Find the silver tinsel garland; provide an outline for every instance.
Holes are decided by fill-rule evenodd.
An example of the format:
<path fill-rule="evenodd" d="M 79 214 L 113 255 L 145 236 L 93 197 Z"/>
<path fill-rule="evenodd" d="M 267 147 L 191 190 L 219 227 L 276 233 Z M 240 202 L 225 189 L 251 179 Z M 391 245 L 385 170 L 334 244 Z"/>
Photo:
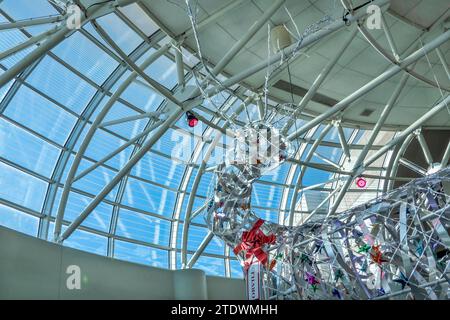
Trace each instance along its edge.
<path fill-rule="evenodd" d="M 249 299 L 445 299 L 449 299 L 449 263 L 450 243 L 449 230 L 450 208 L 450 168 L 411 182 L 374 200 L 319 222 L 310 222 L 293 228 L 262 220 L 252 212 L 250 207 L 253 182 L 258 179 L 266 168 L 274 168 L 275 157 L 264 157 L 256 161 L 229 161 L 218 167 L 215 188 L 207 210 L 207 221 L 210 229 L 230 246 L 238 256 L 245 270 Z M 274 150 L 279 153 L 278 166 L 286 159 L 287 145 L 282 143 Z M 249 139 L 243 139 L 239 148 L 249 146 Z M 264 127 L 259 126 L 256 135 Z M 244 136 L 256 134 L 246 132 Z"/>

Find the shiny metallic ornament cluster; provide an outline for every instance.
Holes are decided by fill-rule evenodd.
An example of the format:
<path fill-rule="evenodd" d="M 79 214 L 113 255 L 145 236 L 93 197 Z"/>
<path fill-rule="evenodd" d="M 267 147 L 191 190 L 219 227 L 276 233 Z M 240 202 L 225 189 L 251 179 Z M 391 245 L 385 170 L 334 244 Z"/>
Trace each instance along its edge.
<path fill-rule="evenodd" d="M 423 178 L 415 180 L 374 200 L 319 222 L 309 222 L 293 228 L 262 220 L 250 210 L 252 183 L 261 176 L 261 172 L 268 168 L 273 169 L 277 167 L 266 158 L 256 161 L 248 157 L 249 162 L 227 162 L 218 167 L 215 187 L 207 208 L 207 222 L 211 231 L 226 242 L 237 254 L 246 271 L 254 262 L 261 265 L 261 288 L 260 299 L 337 299 L 449 299 L 450 209 L 450 167 Z M 280 143 L 278 165 L 284 162 L 288 146 Z M 256 135 L 270 126 L 260 125 L 252 127 Z M 249 143 L 244 138 L 240 143 Z"/>

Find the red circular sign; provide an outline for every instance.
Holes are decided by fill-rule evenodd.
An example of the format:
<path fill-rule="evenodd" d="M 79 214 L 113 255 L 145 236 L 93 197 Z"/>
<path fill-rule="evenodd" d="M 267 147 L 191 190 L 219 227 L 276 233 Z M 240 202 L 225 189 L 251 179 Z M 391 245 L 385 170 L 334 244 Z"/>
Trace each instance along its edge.
<path fill-rule="evenodd" d="M 356 184 L 358 187 L 359 188 L 365 188 L 367 184 L 367 182 L 364 178 L 360 177 L 358 179 L 357 177 Z"/>

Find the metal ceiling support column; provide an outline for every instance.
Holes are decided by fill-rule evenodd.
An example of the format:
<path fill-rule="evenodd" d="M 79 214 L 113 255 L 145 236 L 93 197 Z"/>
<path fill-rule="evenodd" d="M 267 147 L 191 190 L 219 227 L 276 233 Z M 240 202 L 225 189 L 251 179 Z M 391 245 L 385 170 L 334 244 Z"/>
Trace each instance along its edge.
<path fill-rule="evenodd" d="M 185 216 L 183 228 L 183 235 L 182 244 L 181 259 L 183 268 L 187 266 L 186 262 L 187 260 L 187 243 L 188 237 L 189 223 L 191 220 L 191 214 L 195 198 L 200 181 L 211 155 L 217 144 L 222 137 L 222 134 L 217 133 L 213 141 L 209 146 L 204 156 L 200 167 L 198 171 L 192 186 L 191 189 Z"/>
<path fill-rule="evenodd" d="M 388 80 L 424 56 L 429 52 L 435 49 L 450 39 L 450 30 L 440 35 L 406 58 L 400 63 L 391 67 L 386 71 L 374 79 L 339 102 L 330 109 L 311 120 L 301 128 L 289 136 L 289 139 L 294 139 L 313 127 L 342 111 L 352 103 L 381 84 Z"/>
<path fill-rule="evenodd" d="M 301 43 L 295 43 L 274 55 L 267 61 L 263 61 L 222 82 L 223 86 L 220 88 L 212 88 L 206 91 L 209 96 L 213 96 L 223 90 L 223 88 L 228 88 L 267 68 L 268 65 L 272 65 L 279 62 L 281 58 L 289 55 L 321 39 L 342 28 L 346 27 L 346 23 L 344 21 L 340 20 L 304 38 Z M 367 12 L 364 10 L 360 10 L 354 15 L 348 15 L 348 22 L 354 22 L 366 16 Z M 388 0 L 379 0 L 373 2 L 374 5 L 383 6 L 391 2 Z"/>
<path fill-rule="evenodd" d="M 433 163 L 433 159 L 427 143 L 421 131 L 416 134 L 416 136 L 418 141 L 420 145 L 426 160 L 427 163 L 430 167 Z"/>
<path fill-rule="evenodd" d="M 381 17 L 382 27 L 386 37 L 388 41 L 388 43 L 391 49 L 392 53 L 394 57 L 397 61 L 400 61 L 400 57 L 398 53 L 397 46 L 396 46 L 389 28 L 386 21 L 383 13 L 381 13 Z"/>
<path fill-rule="evenodd" d="M 441 162 L 441 167 L 443 168 L 447 166 L 450 156 L 450 140 L 449 143 L 448 143 L 442 159 Z"/>
<path fill-rule="evenodd" d="M 372 47 L 382 56 L 388 61 L 394 64 L 400 63 L 386 51 L 374 38 L 365 28 L 361 26 L 360 31 L 361 33 Z M 408 73 L 416 79 L 425 83 L 426 84 L 445 91 L 450 92 L 450 87 L 441 85 L 434 80 L 428 78 L 408 68 L 405 68 L 404 71 Z M 419 36 L 419 40 L 414 43 L 415 44 L 417 43 L 420 48 L 421 40 Z M 405 51 L 410 51 L 409 48 Z M 407 53 L 402 54 L 406 55 Z"/>
<path fill-rule="evenodd" d="M 66 35 L 73 31 L 63 27 L 59 27 L 57 31 L 45 41 L 42 45 L 38 47 L 17 63 L 9 69 L 0 75 L 0 87 L 4 86 L 7 83 L 18 75 L 25 69 L 42 56 L 52 49 L 58 44 L 65 39 Z"/>
<path fill-rule="evenodd" d="M 209 243 L 213 239 L 214 235 L 211 231 L 208 231 L 208 233 L 205 237 L 201 243 L 199 247 L 191 258 L 187 264 L 187 268 L 192 268 L 192 266 L 196 263 L 198 259 L 204 251 Z"/>
<path fill-rule="evenodd" d="M 321 71 L 306 94 L 305 95 L 300 102 L 297 108 L 290 119 L 285 124 L 281 131 L 284 134 L 286 134 L 292 126 L 296 120 L 297 116 L 305 109 L 307 105 L 317 92 L 320 87 L 331 71 L 355 37 L 358 31 L 359 30 L 355 27 L 353 31 L 351 31 L 347 39 L 342 46 L 328 62 L 324 68 Z"/>
<path fill-rule="evenodd" d="M 419 174 L 420 175 L 425 176 L 426 174 L 426 170 L 416 164 L 405 158 L 400 158 L 399 160 L 399 164 L 400 163 L 411 170 Z"/>
<path fill-rule="evenodd" d="M 100 125 L 111 108 L 123 93 L 138 75 L 136 72 L 133 72 L 120 86 L 108 101 L 91 126 L 82 143 L 78 151 L 68 175 L 65 184 L 55 224 L 55 241 L 57 241 L 61 231 L 63 216 L 64 218 L 64 213 L 73 180 L 78 169 L 79 165 L 86 150 L 99 125 Z M 141 67 L 144 69 L 154 62 L 170 48 L 169 43 L 156 51 L 148 58 L 144 62 Z"/>
<path fill-rule="evenodd" d="M 341 170 L 343 168 L 338 164 L 325 157 L 317 152 L 314 152 L 314 156 L 315 156 L 323 161 L 336 168 L 337 170 Z"/>
<path fill-rule="evenodd" d="M 259 31 L 260 31 L 263 26 L 273 15 L 280 7 L 284 4 L 285 0 L 276 0 L 272 5 L 261 17 L 261 18 L 250 27 L 242 38 L 237 41 L 221 60 L 217 64 L 212 71 L 215 75 L 222 71 L 227 64 L 231 61 L 244 46 L 248 44 L 249 40 Z"/>
<path fill-rule="evenodd" d="M 56 32 L 58 28 L 54 28 L 52 29 L 44 32 L 36 36 L 34 36 L 23 42 L 14 47 L 8 49 L 0 53 L 0 60 L 2 60 L 36 44 L 39 45 L 39 43 Z"/>
<path fill-rule="evenodd" d="M 326 198 L 317 205 L 314 209 L 308 216 L 303 222 L 304 223 L 308 222 L 312 217 L 313 215 L 317 213 L 317 212 L 326 202 L 330 200 L 330 198 L 334 196 L 335 194 L 341 190 L 342 186 L 340 188 L 338 185 L 338 187 L 328 194 Z M 328 212 L 325 218 L 325 220 L 329 218 L 330 213 Z"/>
<path fill-rule="evenodd" d="M 372 131 L 371 135 L 369 139 L 365 144 L 363 149 L 358 156 L 352 169 L 352 174 L 348 178 L 342 188 L 336 199 L 334 200 L 333 205 L 330 209 L 329 214 L 333 215 L 336 211 L 352 182 L 354 177 L 363 172 L 366 168 L 361 166 L 365 158 L 373 145 L 373 144 L 386 120 L 399 97 L 406 84 L 410 74 L 405 73 L 402 77 L 396 88 L 390 98 L 383 110 L 379 118 Z"/>
<path fill-rule="evenodd" d="M 340 143 L 344 153 L 347 158 L 348 161 L 352 160 L 351 159 L 350 151 L 349 148 L 345 135 L 343 128 L 340 121 L 337 124 L 338 134 Z"/>
<path fill-rule="evenodd" d="M 295 164 L 303 166 L 307 168 L 311 168 L 333 173 L 345 174 L 349 175 L 351 173 L 336 168 L 332 165 L 319 163 L 315 163 L 304 160 L 300 160 L 292 158 L 289 158 L 285 161 L 289 162 L 296 163 Z"/>
<path fill-rule="evenodd" d="M 208 202 L 205 202 L 202 206 L 197 209 L 196 210 L 196 211 L 191 214 L 189 221 L 191 221 L 196 218 L 199 214 L 203 212 L 204 208 L 205 210 L 208 204 Z M 206 170 L 205 171 L 206 173 Z"/>
<path fill-rule="evenodd" d="M 215 137 L 208 148 L 203 156 L 202 163 L 198 171 L 190 191 L 190 195 L 188 200 L 188 204 L 186 210 L 183 228 L 182 248 L 181 252 L 182 266 L 183 268 L 187 267 L 187 248 L 189 225 L 190 221 L 194 218 L 192 214 L 192 210 L 196 195 L 199 184 L 202 176 L 207 169 L 206 166 L 209 160 L 214 149 L 222 137 L 221 133 L 217 132 Z M 230 118 L 230 120 L 238 115 L 243 109 L 245 105 L 241 104 L 233 113 Z M 230 126 L 230 121 L 227 120 L 223 126 L 224 131 Z M 231 104 L 226 107 L 230 108 Z"/>
<path fill-rule="evenodd" d="M 158 119 L 158 117 L 162 114 L 164 114 L 161 112 L 145 112 L 147 113 L 140 114 L 119 119 L 106 122 L 100 124 L 99 127 L 104 128 L 110 126 L 116 125 L 132 121 L 148 118 Z"/>
<path fill-rule="evenodd" d="M 290 202 L 288 202 L 290 196 L 293 191 L 294 186 L 293 182 L 295 175 L 298 171 L 298 167 L 296 163 L 291 163 L 284 184 L 288 187 L 284 187 L 280 203 L 280 208 L 278 216 L 278 223 L 281 225 L 286 225 L 286 220 L 288 216 Z M 301 159 L 304 154 L 307 147 L 308 147 L 308 143 L 299 143 L 294 156 L 295 159 Z M 311 138 L 314 134 L 317 129 L 315 130 L 311 130 L 308 134 L 307 138 Z"/>
<path fill-rule="evenodd" d="M 60 15 L 56 15 L 58 16 L 51 16 L 43 18 L 35 18 L 17 21 L 10 23 L 1 23 L 0 26 L 0 31 L 12 29 L 16 29 L 33 26 L 45 24 L 49 24 L 59 22 L 65 19 L 67 17 Z"/>
<path fill-rule="evenodd" d="M 265 117 L 265 108 L 263 103 L 261 97 L 258 97 L 256 100 L 257 105 L 258 109 L 258 116 L 259 120 L 263 120 Z"/>
<path fill-rule="evenodd" d="M 0 87 L 4 86 L 8 82 L 13 79 L 25 69 L 60 43 L 71 33 L 75 31 L 70 29 L 66 24 L 61 24 L 57 31 L 46 40 L 42 45 L 38 47 L 17 63 L 2 74 L 0 76 Z M 81 16 L 81 25 L 86 23 L 96 15 L 100 14 L 104 15 L 114 10 L 115 6 L 123 6 L 134 2 L 137 0 L 117 0 L 112 3 L 107 3 L 98 6 L 93 10 L 92 15 L 88 18 L 84 15 Z"/>
<path fill-rule="evenodd" d="M 247 0 L 235 0 L 228 4 L 224 7 L 216 11 L 206 18 L 198 23 L 197 28 L 198 32 L 199 31 L 204 28 L 208 25 L 216 21 L 227 13 L 234 8 L 238 6 Z M 184 39 L 192 35 L 193 34 L 193 30 L 194 29 L 190 28 L 186 30 L 178 37 L 176 38 L 179 40 Z"/>
<path fill-rule="evenodd" d="M 396 146 L 396 149 L 398 149 L 398 151 L 395 155 L 395 156 L 391 162 L 390 167 L 391 167 L 389 171 L 387 173 L 391 176 L 396 176 L 401 157 L 413 139 L 415 137 L 412 135 L 408 135 L 405 139 L 402 144 Z M 393 189 L 393 185 L 395 181 L 392 180 L 385 184 L 386 187 L 383 190 L 383 192 Z"/>
<path fill-rule="evenodd" d="M 441 63 L 448 78 L 450 81 L 450 71 L 447 63 L 444 56 L 441 51 L 440 48 L 436 48 L 436 52 L 438 57 L 439 58 Z"/>
<path fill-rule="evenodd" d="M 225 248 L 225 277 L 231 278 L 231 270 L 230 255 L 230 251 L 231 253 L 230 247 L 226 245 Z"/>
<path fill-rule="evenodd" d="M 300 188 L 302 187 L 302 183 L 303 177 L 306 171 L 306 168 L 303 164 L 300 168 L 300 172 L 296 182 L 293 194 L 291 200 L 291 204 L 289 214 L 289 226 L 292 226 L 294 221 L 295 209 Z M 310 161 L 313 157 L 314 153 L 322 141 L 328 133 L 333 126 L 329 123 L 322 131 L 319 136 L 313 144 L 307 155 L 306 154 L 305 163 Z"/>
<path fill-rule="evenodd" d="M 106 32 L 102 27 L 100 27 L 94 20 L 93 24 L 95 28 L 99 33 L 102 38 L 109 44 L 130 67 L 130 68 L 146 81 L 151 87 L 161 95 L 173 103 L 181 108 L 184 108 L 181 102 L 177 100 L 169 90 L 146 74 L 144 71 L 145 69 L 137 66 L 128 56 L 112 39 Z"/>
<path fill-rule="evenodd" d="M 379 150 L 367 160 L 364 162 L 363 166 L 365 167 L 369 165 L 378 159 L 382 155 L 394 146 L 401 142 L 409 135 L 418 128 L 425 122 L 442 110 L 447 107 L 448 104 L 450 104 L 450 94 L 447 97 L 431 109 L 412 124 Z"/>
<path fill-rule="evenodd" d="M 108 257 L 114 257 L 116 233 L 119 215 L 121 208 L 120 204 L 121 204 L 124 194 L 126 190 L 128 180 L 131 174 L 127 174 L 118 184 L 117 192 L 115 198 L 115 204 L 114 204 L 110 221 L 108 242 L 107 245 L 107 253 Z M 145 135 L 136 142 L 130 155 L 130 159 L 138 150 L 145 141 L 149 135 Z M 156 124 L 149 120 L 146 125 L 143 131 L 147 131 L 148 128 Z M 158 110 L 163 109 L 167 104 L 167 100 L 165 100 L 159 105 Z M 164 121 L 160 120 L 161 124 Z"/>
<path fill-rule="evenodd" d="M 116 175 L 100 192 L 89 204 L 83 211 L 68 227 L 59 240 L 62 241 L 68 238 L 77 228 L 112 190 L 133 167 L 153 146 L 172 124 L 177 121 L 184 112 L 182 109 L 176 109 L 162 125 L 142 146 L 130 159 Z"/>
<path fill-rule="evenodd" d="M 300 188 L 298 191 L 299 193 L 304 191 L 318 189 L 318 188 L 327 184 L 338 182 L 346 178 L 344 177 L 336 177 L 338 178 L 333 178 L 329 180 L 316 184 L 305 187 Z"/>
<path fill-rule="evenodd" d="M 183 58 L 180 46 L 176 46 L 174 50 L 175 50 L 175 60 L 177 68 L 177 71 L 178 85 L 183 91 L 185 87 L 185 82 L 184 67 Z"/>

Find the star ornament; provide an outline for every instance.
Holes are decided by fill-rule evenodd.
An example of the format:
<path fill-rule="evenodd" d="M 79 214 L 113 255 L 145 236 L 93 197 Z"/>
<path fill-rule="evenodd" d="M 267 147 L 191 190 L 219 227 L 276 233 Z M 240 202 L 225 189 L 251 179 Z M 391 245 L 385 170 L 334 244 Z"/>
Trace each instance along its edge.
<path fill-rule="evenodd" d="M 359 247 L 357 253 L 368 253 L 371 249 L 373 247 L 369 246 L 371 245 L 365 244 L 364 245 Z"/>
<path fill-rule="evenodd" d="M 368 264 L 366 259 L 361 266 L 360 268 L 360 272 L 366 273 L 367 272 Z"/>
<path fill-rule="evenodd" d="M 372 246 L 372 251 L 373 251 L 370 255 L 372 259 L 372 263 L 375 263 L 380 266 L 384 262 L 388 262 L 388 261 L 384 259 L 382 253 L 379 248 L 381 246 L 379 245 L 377 246 Z"/>
<path fill-rule="evenodd" d="M 305 279 L 308 283 L 309 284 L 313 287 L 320 283 L 314 275 L 308 272 L 306 272 L 305 275 L 306 276 Z"/>
<path fill-rule="evenodd" d="M 305 254 L 303 252 L 300 258 L 300 261 L 303 263 L 307 262 L 307 263 L 311 265 L 312 263 L 312 262 L 308 256 Z"/>
<path fill-rule="evenodd" d="M 332 291 L 332 295 L 338 299 L 341 300 L 341 295 L 338 289 L 337 288 L 333 288 Z"/>
<path fill-rule="evenodd" d="M 335 273 L 335 280 L 338 281 L 340 280 L 338 279 L 342 279 L 344 275 L 342 271 L 339 269 L 337 269 Z"/>

